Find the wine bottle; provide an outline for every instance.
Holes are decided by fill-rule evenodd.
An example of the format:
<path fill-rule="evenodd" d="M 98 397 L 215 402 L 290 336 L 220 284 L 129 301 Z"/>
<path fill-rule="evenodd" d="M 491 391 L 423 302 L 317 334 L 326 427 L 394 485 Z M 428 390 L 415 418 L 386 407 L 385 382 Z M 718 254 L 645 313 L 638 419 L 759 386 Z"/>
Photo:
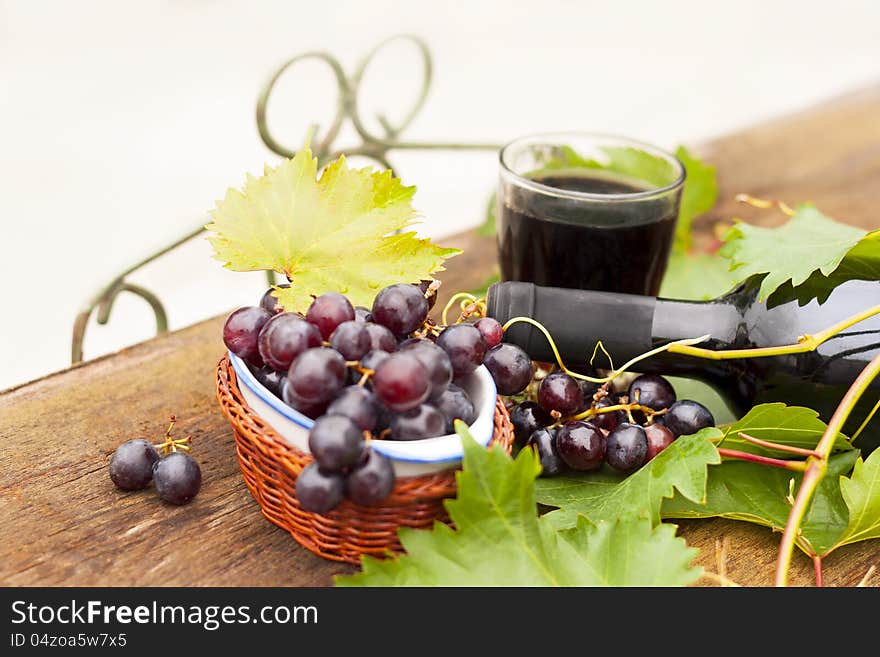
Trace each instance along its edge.
<path fill-rule="evenodd" d="M 618 365 L 655 347 L 677 339 L 711 336 L 698 346 L 718 350 L 781 346 L 797 343 L 799 336 L 815 333 L 872 306 L 880 304 L 880 282 L 851 281 L 837 287 L 823 304 L 813 301 L 801 307 L 796 301 L 769 308 L 758 299 L 758 286 L 746 283 L 724 296 L 705 303 L 585 290 L 542 287 L 530 283 L 509 281 L 492 285 L 487 294 L 488 315 L 503 323 L 516 316 L 530 317 L 548 328 L 567 367 L 584 373 L 599 339 Z M 880 351 L 880 316 L 873 316 L 845 330 L 810 352 L 745 359 L 709 360 L 688 355 L 663 352 L 638 363 L 637 371 L 699 378 L 715 387 L 738 413 L 744 413 L 754 404 L 777 401 L 814 408 L 827 423 L 852 381 Z M 556 362 L 546 337 L 533 326 L 519 322 L 510 327 L 504 339 L 520 345 L 534 360 Z M 873 382 L 851 414 L 843 432 L 852 436 L 880 398 L 880 377 Z M 866 453 L 880 445 L 880 412 L 867 424 L 856 444 Z"/>

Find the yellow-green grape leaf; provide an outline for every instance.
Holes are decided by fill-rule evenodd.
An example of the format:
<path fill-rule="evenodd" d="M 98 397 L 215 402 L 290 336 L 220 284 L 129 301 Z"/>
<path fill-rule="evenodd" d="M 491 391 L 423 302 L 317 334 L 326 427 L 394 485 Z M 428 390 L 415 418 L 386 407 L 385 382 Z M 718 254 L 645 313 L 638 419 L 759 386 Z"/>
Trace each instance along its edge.
<path fill-rule="evenodd" d="M 572 529 L 557 531 L 544 519 L 537 516 L 534 483 L 541 465 L 534 450 L 522 450 L 514 461 L 498 446 L 488 450 L 477 444 L 460 421 L 456 423 L 464 448 L 463 471 L 458 474 L 458 496 L 446 504 L 455 529 L 437 522 L 432 530 L 401 529 L 399 535 L 406 554 L 385 560 L 363 557 L 361 574 L 336 577 L 339 586 L 672 586 L 689 584 L 701 576 L 701 569 L 690 565 L 697 552 L 676 536 L 673 525 L 653 527 L 649 519 L 627 518 L 592 524 L 582 516 Z"/>
<path fill-rule="evenodd" d="M 851 477 L 841 477 L 839 481 L 841 493 L 849 512 L 849 522 L 834 546 L 827 550 L 826 554 L 841 546 L 865 540 L 880 538 L 880 449 L 876 449 L 864 462 L 860 457 L 856 462 Z"/>
<path fill-rule="evenodd" d="M 307 146 L 293 157 L 274 168 L 266 166 L 262 177 L 248 176 L 243 190 L 230 189 L 211 214 L 212 222 L 207 225 L 216 258 L 234 271 L 274 270 L 290 279 L 290 288 L 275 288 L 281 306 L 290 311 L 306 311 L 312 296 L 333 290 L 345 294 L 354 305 L 370 305 L 379 289 L 394 283 L 419 281 L 443 269 L 444 259 L 459 254 L 459 250 L 442 248 L 409 232 L 392 234 L 412 226 L 417 214 L 410 203 L 416 188 L 404 186 L 389 170 L 378 172 L 369 168 L 349 170 L 343 156 L 326 167 L 318 178 L 317 162 Z"/>
<path fill-rule="evenodd" d="M 724 237 L 725 244 L 718 253 L 730 261 L 730 267 L 742 281 L 754 275 L 762 276 L 759 293 L 760 300 L 764 300 L 786 284 L 796 290 L 817 274 L 826 279 L 835 272 L 850 252 L 866 235 L 865 231 L 834 221 L 823 214 L 811 204 L 802 204 L 797 207 L 793 216 L 784 225 L 774 228 L 757 227 L 740 222 L 731 228 Z M 822 288 L 812 290 L 808 297 L 821 296 Z M 880 250 L 875 242 L 876 257 L 880 260 Z M 804 293 L 791 298 L 800 298 L 804 304 Z M 777 297 L 773 301 L 780 302 L 786 300 Z M 828 294 L 833 286 L 827 289 Z"/>

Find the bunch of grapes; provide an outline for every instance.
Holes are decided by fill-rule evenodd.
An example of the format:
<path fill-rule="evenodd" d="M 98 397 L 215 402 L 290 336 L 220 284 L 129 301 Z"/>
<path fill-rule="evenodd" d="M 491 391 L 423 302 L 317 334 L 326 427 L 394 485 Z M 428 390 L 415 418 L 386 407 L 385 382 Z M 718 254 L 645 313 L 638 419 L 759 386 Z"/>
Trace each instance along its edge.
<path fill-rule="evenodd" d="M 483 363 L 494 377 L 500 394 L 510 395 L 522 392 L 532 380 L 534 366 L 525 351 L 514 345 L 502 343 L 503 329 L 495 319 L 486 318 L 440 327 L 427 317 L 436 299 L 436 286 L 429 280 L 416 285 L 398 283 L 381 289 L 370 308 L 354 307 L 343 294 L 331 292 L 315 298 L 305 315 L 279 311 L 270 290 L 263 297 L 259 306 L 241 308 L 229 315 L 222 334 L 227 348 L 248 363 L 258 380 L 287 404 L 316 421 L 309 435 L 309 448 L 315 459 L 297 478 L 296 494 L 302 508 L 322 514 L 336 507 L 346 496 L 357 504 L 374 505 L 389 496 L 394 484 L 393 468 L 386 458 L 368 447 L 371 438 L 409 441 L 451 434 L 456 418 L 470 425 L 476 418 L 476 409 L 463 383 Z"/>
<path fill-rule="evenodd" d="M 663 376 L 646 374 L 636 377 L 624 393 L 614 393 L 610 383 L 600 386 L 576 379 L 561 371 L 550 373 L 539 383 L 535 401 L 523 401 L 511 408 L 511 419 L 514 426 L 516 443 L 521 447 L 530 446 L 538 452 L 542 467 L 542 476 L 556 476 L 568 468 L 580 471 L 597 470 L 605 463 L 615 470 L 625 473 L 633 472 L 652 459 L 681 435 L 688 435 L 715 424 L 712 414 L 705 406 L 693 400 L 677 400 L 673 386 Z"/>
<path fill-rule="evenodd" d="M 163 442 L 155 445 L 143 439 L 128 440 L 118 447 L 111 458 L 109 468 L 110 478 L 119 489 L 129 491 L 145 489 L 152 481 L 160 498 L 172 504 L 182 505 L 193 499 L 200 489 L 202 480 L 200 467 L 195 459 L 189 454 L 191 438 L 177 439 L 170 437 L 176 418 L 172 416 Z"/>

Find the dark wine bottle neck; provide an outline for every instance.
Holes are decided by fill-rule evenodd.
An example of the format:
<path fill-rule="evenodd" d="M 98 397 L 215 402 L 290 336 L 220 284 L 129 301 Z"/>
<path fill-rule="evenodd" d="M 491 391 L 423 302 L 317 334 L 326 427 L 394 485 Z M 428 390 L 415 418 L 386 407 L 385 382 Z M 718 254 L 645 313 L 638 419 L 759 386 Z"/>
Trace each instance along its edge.
<path fill-rule="evenodd" d="M 706 335 L 710 338 L 700 346 L 719 349 L 749 346 L 748 325 L 745 318 L 750 306 L 738 306 L 726 299 L 707 302 L 694 302 L 662 299 L 658 298 L 653 319 L 651 333 L 655 345 L 686 338 L 694 338 Z"/>
<path fill-rule="evenodd" d="M 748 316 L 753 306 L 754 294 L 742 293 L 709 302 L 691 302 L 596 291 L 545 287 L 523 282 L 504 282 L 490 287 L 487 302 L 489 315 L 504 323 L 515 317 L 530 317 L 541 323 L 551 335 L 570 367 L 580 369 L 588 365 L 598 340 L 618 365 L 657 346 L 673 340 L 709 335 L 710 339 L 700 346 L 720 349 L 752 345 L 748 330 Z M 553 362 L 555 358 L 547 338 L 536 327 L 524 323 L 511 326 L 507 339 L 520 345 L 535 359 Z M 601 356 L 596 363 L 607 368 L 607 360 Z"/>

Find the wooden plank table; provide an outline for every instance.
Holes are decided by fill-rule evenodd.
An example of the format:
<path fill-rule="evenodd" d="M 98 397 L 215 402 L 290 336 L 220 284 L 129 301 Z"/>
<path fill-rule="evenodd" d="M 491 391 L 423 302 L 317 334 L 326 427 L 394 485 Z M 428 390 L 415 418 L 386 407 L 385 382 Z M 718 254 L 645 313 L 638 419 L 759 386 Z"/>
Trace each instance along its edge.
<path fill-rule="evenodd" d="M 216 318 L 0 393 L 0 585 L 328 585 L 334 573 L 352 572 L 351 567 L 315 557 L 262 517 L 239 475 L 231 432 L 214 399 L 214 369 L 223 349 L 220 337 L 222 318 Z M 718 167 L 721 189 L 719 208 L 699 222 L 706 231 L 715 220 L 741 216 L 752 221 L 773 222 L 772 215 L 734 204 L 733 195 L 738 192 L 791 201 L 812 200 L 833 216 L 865 228 L 880 227 L 880 85 L 698 147 L 697 151 Z M 119 493 L 108 479 L 108 457 L 123 440 L 139 437 L 159 438 L 171 413 L 179 416 L 178 435 L 191 433 L 203 474 L 203 489 L 192 504 L 174 508 L 160 503 L 152 488 L 138 493 Z M 730 539 L 727 574 L 741 585 L 762 585 L 771 583 L 779 535 L 755 526 L 720 519 L 680 522 L 682 536 L 701 551 L 697 561 L 715 572 L 715 540 L 726 537 Z M 465 249 L 444 274 L 444 294 L 478 287 L 494 269 L 494 240 L 469 232 L 445 241 Z M 826 560 L 826 585 L 856 585 L 871 565 L 880 565 L 880 546 L 875 540 L 841 549 Z M 792 584 L 809 585 L 813 583 L 811 562 L 798 553 L 791 577 Z"/>

